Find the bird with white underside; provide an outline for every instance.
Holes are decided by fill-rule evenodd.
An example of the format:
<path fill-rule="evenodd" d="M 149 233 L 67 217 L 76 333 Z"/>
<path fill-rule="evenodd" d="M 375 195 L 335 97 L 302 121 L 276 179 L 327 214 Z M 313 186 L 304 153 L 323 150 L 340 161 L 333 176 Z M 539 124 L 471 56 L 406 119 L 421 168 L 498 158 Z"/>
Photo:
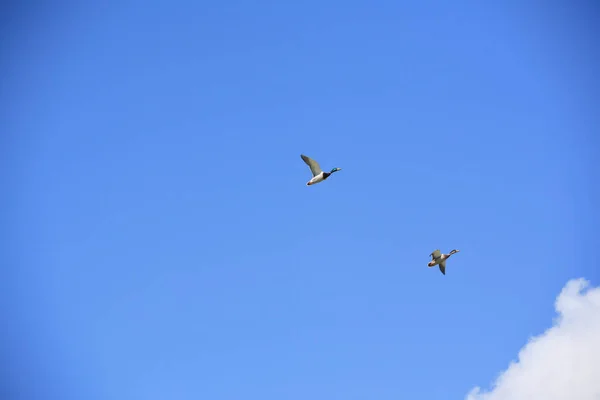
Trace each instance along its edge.
<path fill-rule="evenodd" d="M 305 184 L 308 186 L 316 184 L 321 182 L 327 179 L 333 173 L 341 170 L 341 168 L 333 168 L 331 171 L 327 172 L 322 171 L 321 168 L 317 162 L 309 157 L 301 153 L 301 157 L 304 161 L 309 167 L 312 174 L 312 178 Z"/>
<path fill-rule="evenodd" d="M 429 255 L 433 258 L 432 259 L 428 264 L 428 267 L 433 267 L 436 265 L 438 265 L 441 272 L 445 275 L 446 261 L 449 257 L 456 253 L 460 251 L 455 249 L 450 251 L 450 253 L 446 254 L 441 253 L 439 249 L 438 249 L 433 252 Z"/>

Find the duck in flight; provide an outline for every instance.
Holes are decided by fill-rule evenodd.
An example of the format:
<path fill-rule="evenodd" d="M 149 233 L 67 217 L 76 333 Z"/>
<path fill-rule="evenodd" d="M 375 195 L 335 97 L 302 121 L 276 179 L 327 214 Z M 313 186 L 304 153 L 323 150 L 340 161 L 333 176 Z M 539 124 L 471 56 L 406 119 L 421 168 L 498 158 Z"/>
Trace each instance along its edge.
<path fill-rule="evenodd" d="M 312 174 L 312 178 L 305 184 L 308 186 L 319 183 L 327 179 L 333 173 L 341 170 L 341 168 L 333 168 L 331 171 L 327 172 L 322 171 L 318 163 L 314 160 L 303 154 L 301 154 L 301 157 L 304 161 L 309 167 Z"/>
<path fill-rule="evenodd" d="M 432 259 L 428 264 L 428 267 L 433 267 L 436 265 L 438 265 L 441 272 L 445 275 L 446 261 L 449 257 L 456 253 L 460 251 L 455 249 L 446 254 L 441 253 L 439 249 L 438 249 L 433 252 L 429 255 L 433 258 Z"/>

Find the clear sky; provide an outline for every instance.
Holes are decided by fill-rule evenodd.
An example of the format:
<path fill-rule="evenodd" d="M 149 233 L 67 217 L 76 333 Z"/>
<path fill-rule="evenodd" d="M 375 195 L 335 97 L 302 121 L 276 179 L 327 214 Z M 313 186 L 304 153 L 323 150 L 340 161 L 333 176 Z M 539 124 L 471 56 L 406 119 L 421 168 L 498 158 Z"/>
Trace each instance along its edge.
<path fill-rule="evenodd" d="M 598 287 L 600 272 L 588 249 L 598 245 L 598 155 L 599 52 L 596 46 L 598 7 L 589 2 L 557 2 L 536 7 L 519 2 L 433 1 L 335 1 L 277 2 L 240 0 L 216 2 L 83 2 L 76 6 L 4 8 L 0 49 L 3 193 L 3 289 L 2 378 L 7 392 L 67 399 L 299 399 L 463 399 L 474 385 L 487 388 L 526 343 L 552 325 L 555 298 L 570 279 L 583 277 Z M 302 152 L 317 160 L 324 169 L 343 168 L 324 183 L 308 187 L 310 172 L 299 156 Z M 462 250 L 448 261 L 446 276 L 427 265 L 431 251 Z"/>

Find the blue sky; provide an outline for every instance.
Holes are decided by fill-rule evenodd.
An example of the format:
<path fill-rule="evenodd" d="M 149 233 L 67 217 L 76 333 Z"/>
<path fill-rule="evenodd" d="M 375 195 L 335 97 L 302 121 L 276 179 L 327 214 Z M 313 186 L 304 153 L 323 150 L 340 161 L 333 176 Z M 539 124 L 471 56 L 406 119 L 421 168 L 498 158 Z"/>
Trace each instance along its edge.
<path fill-rule="evenodd" d="M 526 342 L 552 324 L 554 299 L 569 279 L 583 277 L 598 286 L 600 275 L 587 250 L 597 244 L 598 175 L 593 158 L 598 148 L 598 51 L 594 47 L 596 7 L 582 3 L 539 7 L 506 2 L 398 2 L 128 2 L 7 10 L 3 18 L 2 70 L 3 180 L 4 259 L 3 317 L 7 322 L 2 343 L 6 389 L 65 399 L 461 399 L 475 385 L 487 387 Z M 307 188 L 310 172 L 299 156 L 304 152 L 328 168 L 344 169 L 323 183 Z M 448 263 L 446 276 L 426 266 L 430 252 L 461 249 Z"/>

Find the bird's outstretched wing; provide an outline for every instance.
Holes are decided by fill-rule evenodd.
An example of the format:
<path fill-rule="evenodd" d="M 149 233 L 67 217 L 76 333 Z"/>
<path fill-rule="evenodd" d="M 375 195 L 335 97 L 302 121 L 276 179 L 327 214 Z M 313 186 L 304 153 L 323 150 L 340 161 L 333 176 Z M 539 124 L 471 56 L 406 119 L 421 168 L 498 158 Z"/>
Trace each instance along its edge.
<path fill-rule="evenodd" d="M 430 255 L 432 258 L 432 260 L 435 260 L 441 257 L 441 253 L 439 249 L 437 249 L 430 254 Z"/>
<path fill-rule="evenodd" d="M 321 168 L 318 163 L 314 160 L 302 154 L 301 153 L 301 157 L 304 161 L 310 168 L 313 177 L 321 173 L 322 172 Z"/>
<path fill-rule="evenodd" d="M 439 268 L 443 275 L 445 275 L 446 261 L 445 259 L 444 261 L 443 261 L 438 264 Z"/>

